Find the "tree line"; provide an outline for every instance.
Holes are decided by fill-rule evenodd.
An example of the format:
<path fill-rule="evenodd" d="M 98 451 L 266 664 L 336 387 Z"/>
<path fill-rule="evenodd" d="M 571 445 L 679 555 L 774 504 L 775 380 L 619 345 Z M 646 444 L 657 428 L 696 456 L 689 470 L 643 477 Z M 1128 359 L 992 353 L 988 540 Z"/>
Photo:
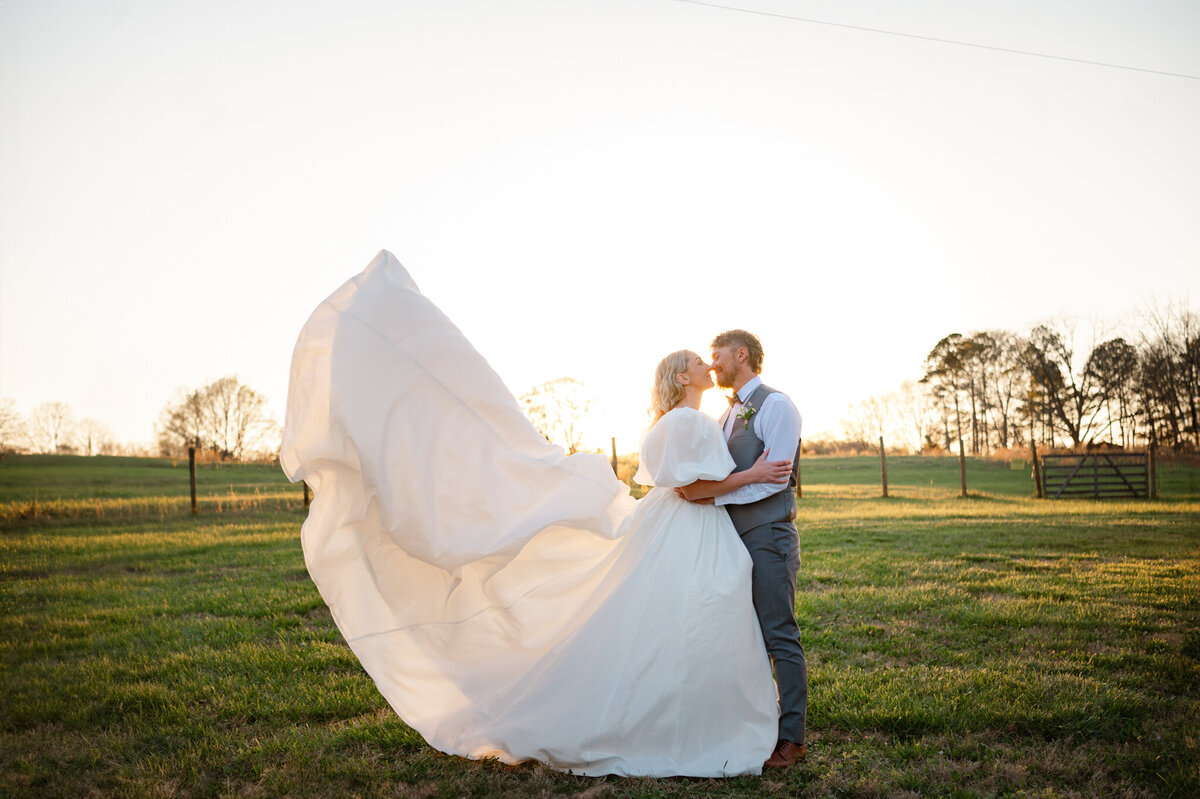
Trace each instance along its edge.
<path fill-rule="evenodd" d="M 0 452 L 21 451 L 41 453 L 94 455 L 105 454 L 118 454 L 123 448 L 116 440 L 109 426 L 93 418 L 77 418 L 68 404 L 58 401 L 41 403 L 26 416 L 19 413 L 13 400 L 0 397 Z"/>
<path fill-rule="evenodd" d="M 241 460 L 248 457 L 273 456 L 278 450 L 280 427 L 268 412 L 266 396 L 244 384 L 235 376 L 226 376 L 194 389 L 181 389 L 165 404 L 155 428 L 156 439 L 154 448 L 117 443 L 110 427 L 93 419 L 78 419 L 66 402 L 46 402 L 36 407 L 26 416 L 19 413 L 12 399 L 0 399 L 0 452 L 10 451 L 55 454 L 184 456 L 190 446 L 214 459 Z"/>
<path fill-rule="evenodd" d="M 66 402 L 47 402 L 36 407 L 27 417 L 18 412 L 13 400 L 0 398 L 0 452 L 24 452 L 48 454 L 124 455 L 182 457 L 193 447 L 204 457 L 227 460 L 274 456 L 279 447 L 280 425 L 269 415 L 267 397 L 231 375 L 212 381 L 200 387 L 179 389 L 165 404 L 155 426 L 155 446 L 149 447 L 118 443 L 109 427 L 93 419 L 78 419 Z M 547 440 L 560 442 L 572 453 L 579 449 L 581 438 L 581 421 L 592 401 L 580 381 L 564 377 L 537 385 L 519 399 L 522 408 Z"/>
<path fill-rule="evenodd" d="M 1032 442 L 1043 448 L 1130 447 L 1152 444 L 1178 451 L 1200 451 L 1200 317 L 1183 306 L 1145 312 L 1133 336 L 1099 336 L 1089 352 L 1078 347 L 1073 323 L 1038 324 L 1025 336 L 1004 329 L 950 334 L 939 340 L 924 359 L 923 374 L 889 393 L 869 397 L 854 406 L 843 421 L 844 442 L 805 442 L 807 452 L 873 448 L 881 436 L 895 449 L 930 452 L 963 449 L 973 455 L 1024 447 Z M 276 453 L 281 429 L 268 412 L 266 396 L 228 375 L 195 389 L 179 389 L 159 413 L 154 450 L 117 443 L 109 426 L 91 418 L 77 419 L 65 402 L 46 402 L 23 417 L 11 399 L 0 398 L 0 450 L 66 454 L 124 454 L 182 456 L 191 446 L 213 458 L 236 460 Z M 570 453 L 580 447 L 581 421 L 592 400 L 578 380 L 561 378 L 538 385 L 518 399 L 523 409 L 546 439 L 563 443 Z"/>
<path fill-rule="evenodd" d="M 960 446 L 972 455 L 1026 446 L 1032 442 L 1043 448 L 1135 447 L 1151 444 L 1179 451 L 1200 451 L 1198 404 L 1200 400 L 1200 318 L 1184 307 L 1148 311 L 1134 336 L 1099 336 L 1089 351 L 1078 346 L 1075 325 L 1069 322 L 1037 325 L 1025 336 L 1004 329 L 950 334 L 938 341 L 925 358 L 922 377 L 904 384 L 899 391 L 863 400 L 842 423 L 848 439 L 874 442 L 881 435 L 914 451 L 955 450 Z"/>

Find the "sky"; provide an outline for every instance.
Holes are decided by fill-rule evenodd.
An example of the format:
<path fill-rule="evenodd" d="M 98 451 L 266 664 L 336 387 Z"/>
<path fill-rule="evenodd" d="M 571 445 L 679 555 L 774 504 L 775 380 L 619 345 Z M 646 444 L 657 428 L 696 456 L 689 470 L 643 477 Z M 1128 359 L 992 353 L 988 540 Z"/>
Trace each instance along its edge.
<path fill-rule="evenodd" d="M 516 395 L 558 376 L 581 379 L 595 397 L 587 444 L 635 450 L 657 360 L 681 347 L 705 353 L 715 332 L 740 326 L 758 334 L 766 351 L 764 379 L 792 396 L 805 419 L 805 438 L 836 433 L 849 405 L 921 375 L 924 355 L 947 333 L 1002 328 L 1026 333 L 1036 323 L 1069 316 L 1105 325 L 1131 319 L 1150 302 L 1200 300 L 1200 4 L 1190 0 L 906 0 L 896 1 L 740 0 L 723 8 L 679 0 L 254 2 L 119 0 L 0 0 L 0 393 L 24 412 L 50 400 L 108 424 L 121 441 L 150 443 L 160 411 L 174 393 L 231 373 L 264 394 L 282 422 L 291 349 L 306 318 L 321 300 L 387 248 L 480 350 Z"/>

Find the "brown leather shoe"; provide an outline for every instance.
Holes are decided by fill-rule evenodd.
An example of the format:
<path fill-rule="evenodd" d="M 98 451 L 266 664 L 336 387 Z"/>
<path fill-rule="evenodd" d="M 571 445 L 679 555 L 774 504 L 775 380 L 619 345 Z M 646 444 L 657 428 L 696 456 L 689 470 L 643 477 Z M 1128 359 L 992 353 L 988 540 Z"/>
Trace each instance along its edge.
<path fill-rule="evenodd" d="M 787 768 L 798 762 L 806 759 L 806 744 L 797 744 L 791 741 L 781 739 L 777 744 L 771 756 L 764 764 L 764 768 Z"/>

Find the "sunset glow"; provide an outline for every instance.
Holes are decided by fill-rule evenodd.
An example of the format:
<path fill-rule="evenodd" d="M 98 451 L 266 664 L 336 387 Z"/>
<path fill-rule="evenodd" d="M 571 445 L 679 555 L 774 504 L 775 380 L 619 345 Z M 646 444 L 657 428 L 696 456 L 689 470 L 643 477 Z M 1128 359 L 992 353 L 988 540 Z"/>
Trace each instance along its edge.
<path fill-rule="evenodd" d="M 423 290 L 465 332 L 516 394 L 563 375 L 581 379 L 596 396 L 587 446 L 632 452 L 643 425 L 653 367 L 663 355 L 684 346 L 706 355 L 713 334 L 735 326 L 757 332 L 766 347 L 765 381 L 795 397 L 807 436 L 836 433 L 847 405 L 920 376 L 923 357 L 942 335 L 999 327 L 1019 331 L 1065 313 L 1117 327 L 1155 299 L 1200 297 L 1200 149 L 1200 79 L 1041 58 L 676 2 L 362 3 L 351 14 L 312 4 L 45 3 L 14 0 L 0 4 L 0 391 L 23 411 L 55 399 L 110 425 L 122 441 L 150 442 L 159 412 L 175 390 L 233 373 L 268 397 L 280 421 L 293 339 L 314 306 L 385 247 L 397 255 Z M 762 0 L 745 8 L 1200 77 L 1200 6 L 1165 2 L 857 5 Z M 717 416 L 724 401 L 713 391 L 703 408 Z"/>

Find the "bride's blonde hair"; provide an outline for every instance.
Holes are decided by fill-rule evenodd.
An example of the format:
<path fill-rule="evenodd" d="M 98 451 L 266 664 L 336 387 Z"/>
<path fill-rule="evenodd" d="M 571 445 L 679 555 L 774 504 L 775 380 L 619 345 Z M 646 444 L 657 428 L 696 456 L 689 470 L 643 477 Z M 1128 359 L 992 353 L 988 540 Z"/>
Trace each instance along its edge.
<path fill-rule="evenodd" d="M 678 404 L 685 394 L 684 386 L 677 381 L 677 375 L 687 372 L 695 354 L 689 350 L 680 350 L 670 354 L 660 361 L 655 371 L 654 385 L 651 390 L 651 402 L 650 413 L 652 417 L 652 425 Z"/>

